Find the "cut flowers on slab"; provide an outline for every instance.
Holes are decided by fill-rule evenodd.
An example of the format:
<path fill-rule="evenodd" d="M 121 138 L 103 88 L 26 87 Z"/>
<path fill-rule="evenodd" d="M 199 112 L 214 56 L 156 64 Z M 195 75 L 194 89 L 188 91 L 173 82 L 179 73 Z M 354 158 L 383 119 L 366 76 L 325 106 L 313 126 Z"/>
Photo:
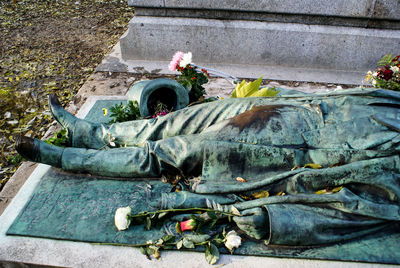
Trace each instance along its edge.
<path fill-rule="evenodd" d="M 368 71 L 367 76 L 366 74 L 365 80 L 371 83 L 374 87 L 392 90 L 400 91 L 400 55 L 395 56 L 389 55 L 385 55 L 378 63 L 376 71 Z"/>
<path fill-rule="evenodd" d="M 197 66 L 192 63 L 192 52 L 185 53 L 178 51 L 173 57 L 168 67 L 170 71 L 177 71 L 182 74 L 176 80 L 189 91 L 189 101 L 190 103 L 198 101 L 200 98 L 206 94 L 204 87 L 202 85 L 207 83 L 209 75 L 207 70 L 203 69 L 199 70 Z"/>
<path fill-rule="evenodd" d="M 112 243 L 100 243 L 103 244 L 118 245 L 123 246 L 138 247 L 142 253 L 151 259 L 151 256 L 157 259 L 160 259 L 160 250 L 165 249 L 193 249 L 199 246 L 205 247 L 205 257 L 208 263 L 215 264 L 219 258 L 219 251 L 218 247 L 224 247 L 233 253 L 236 248 L 241 247 L 242 239 L 233 229 L 227 233 L 224 227 L 221 231 L 221 226 L 215 225 L 219 222 L 230 221 L 232 217 L 241 217 L 240 212 L 233 206 L 223 206 L 217 203 L 207 200 L 207 204 L 208 208 L 192 208 L 168 209 L 153 211 L 146 211 L 134 214 L 129 206 L 125 207 L 121 207 L 116 210 L 114 217 L 114 222 L 118 231 L 122 231 L 128 229 L 131 224 L 143 224 L 145 229 L 149 230 L 154 226 L 168 222 L 174 221 L 174 217 L 184 216 L 182 220 L 178 220 L 175 225 L 175 230 L 154 241 L 150 240 L 142 244 L 127 245 Z M 188 214 L 190 212 L 190 219 L 183 220 Z"/>

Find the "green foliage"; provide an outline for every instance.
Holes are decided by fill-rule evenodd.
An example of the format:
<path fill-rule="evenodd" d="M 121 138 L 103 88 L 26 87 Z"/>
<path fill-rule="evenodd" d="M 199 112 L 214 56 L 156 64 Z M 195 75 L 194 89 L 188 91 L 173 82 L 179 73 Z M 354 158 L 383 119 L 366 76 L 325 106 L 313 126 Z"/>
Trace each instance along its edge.
<path fill-rule="evenodd" d="M 398 82 L 391 81 L 387 81 L 382 79 L 376 79 L 376 83 L 375 87 L 378 88 L 388 89 L 391 90 L 400 91 L 400 83 Z"/>
<path fill-rule="evenodd" d="M 177 80 L 180 84 L 184 86 L 189 92 L 189 99 L 190 103 L 198 101 L 202 96 L 206 94 L 204 87 L 202 85 L 208 82 L 208 79 L 206 71 L 203 71 L 199 72 L 196 67 L 189 66 L 186 67 L 177 69 L 181 72 L 181 76 L 178 77 Z"/>
<path fill-rule="evenodd" d="M 144 211 L 134 215 L 128 215 L 134 224 L 143 224 L 146 230 L 150 230 L 151 226 L 163 221 L 162 227 L 168 221 L 170 221 L 173 215 L 186 215 L 187 212 L 191 212 L 190 218 L 197 222 L 196 225 L 206 227 L 202 230 L 196 229 L 192 234 L 182 233 L 180 226 L 180 221 L 175 224 L 177 235 L 166 235 L 154 241 L 148 241 L 144 244 L 127 245 L 133 247 L 139 247 L 142 254 L 146 255 L 149 260 L 152 257 L 159 259 L 161 249 L 193 249 L 199 246 L 205 246 L 205 257 L 208 263 L 215 264 L 219 258 L 219 246 L 223 246 L 226 240 L 226 236 L 225 227 L 221 233 L 221 228 L 213 228 L 217 220 L 223 220 L 229 217 L 236 216 L 240 216 L 240 212 L 233 206 L 223 206 L 213 201 L 213 203 L 207 199 L 207 205 L 209 208 L 175 208 L 153 211 Z M 214 233 L 213 236 L 206 233 Z M 117 246 L 122 244 L 113 244 Z M 216 230 L 219 233 L 215 234 Z M 202 215 L 198 213 L 203 212 Z"/>
<path fill-rule="evenodd" d="M 46 142 L 46 143 L 54 145 L 63 147 L 67 147 L 69 143 L 68 134 L 67 130 L 66 129 L 62 129 L 54 134 L 54 136 L 44 141 Z"/>
<path fill-rule="evenodd" d="M 213 244 L 211 243 L 208 244 L 210 245 L 206 245 L 205 257 L 208 263 L 212 265 L 216 263 L 218 260 L 220 255 L 219 252 L 218 248 Z"/>
<path fill-rule="evenodd" d="M 371 82 L 374 87 L 392 90 L 400 91 L 400 73 L 399 69 L 400 67 L 400 55 L 394 57 L 390 54 L 385 56 L 377 63 L 378 67 L 375 72 L 369 71 L 365 77 L 366 81 Z"/>
<path fill-rule="evenodd" d="M 18 165 L 23 159 L 21 155 L 17 154 L 15 155 L 10 155 L 7 159 L 7 161 L 14 165 Z"/>
<path fill-rule="evenodd" d="M 112 123 L 129 121 L 141 119 L 140 110 L 136 101 L 128 101 L 126 105 L 122 104 L 124 103 L 117 104 L 110 108 L 110 113 L 111 111 L 110 117 L 113 119 L 108 123 Z"/>
<path fill-rule="evenodd" d="M 391 54 L 383 56 L 381 60 L 379 61 L 377 65 L 378 67 L 382 66 L 391 65 L 392 61 L 396 57 Z"/>
<path fill-rule="evenodd" d="M 275 87 L 271 89 L 270 88 L 266 88 L 260 89 L 261 84 L 262 80 L 262 76 L 256 80 L 252 82 L 246 82 L 244 79 L 239 85 L 238 83 L 235 89 L 232 93 L 231 98 L 235 98 L 254 97 L 272 97 L 276 96 L 279 92 Z"/>

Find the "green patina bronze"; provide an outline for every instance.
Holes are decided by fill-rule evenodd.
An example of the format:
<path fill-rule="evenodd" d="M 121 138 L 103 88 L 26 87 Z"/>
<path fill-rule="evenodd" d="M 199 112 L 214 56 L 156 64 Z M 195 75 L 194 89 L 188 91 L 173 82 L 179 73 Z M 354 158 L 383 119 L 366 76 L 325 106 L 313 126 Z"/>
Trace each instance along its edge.
<path fill-rule="evenodd" d="M 154 107 L 159 103 L 164 103 L 169 110 L 177 110 L 181 109 L 185 107 L 189 104 L 189 96 L 188 92 L 184 87 L 174 80 L 162 78 L 158 78 L 160 79 L 140 81 L 136 83 L 129 89 L 128 94 L 128 99 L 131 100 L 137 101 L 140 111 L 142 117 L 150 116 L 154 114 Z"/>
<path fill-rule="evenodd" d="M 263 250 L 269 253 L 276 246 L 292 247 L 287 255 L 296 255 L 297 247 L 311 247 L 331 244 L 324 249 L 314 249 L 302 257 L 331 258 L 332 248 L 336 259 L 350 259 L 340 257 L 340 248 L 350 246 L 352 254 L 364 256 L 358 260 L 377 261 L 376 252 L 384 256 L 380 261 L 394 263 L 400 263 L 399 255 L 385 256 L 385 243 L 382 234 L 391 239 L 398 236 L 398 223 L 400 219 L 400 164 L 398 155 L 400 147 L 400 93 L 374 89 L 352 89 L 344 91 L 316 94 L 304 94 L 282 91 L 279 97 L 234 99 L 213 102 L 183 109 L 163 117 L 108 125 L 79 120 L 73 125 L 72 142 L 75 148 L 53 149 L 60 152 L 62 170 L 78 173 L 90 173 L 104 176 L 129 178 L 158 177 L 163 174 L 201 175 L 201 181 L 195 181 L 187 191 L 176 193 L 162 191 L 151 199 L 150 205 L 157 208 L 176 207 L 206 207 L 206 198 L 225 204 L 233 204 L 245 215 L 234 219 L 238 227 L 252 237 L 264 241 L 267 246 L 257 246 L 256 254 Z M 246 201 L 239 196 L 248 196 L 261 191 L 268 191 L 272 196 Z M 319 189 L 342 187 L 340 191 L 330 194 L 315 194 Z M 321 164 L 321 169 L 300 168 L 309 163 Z M 368 245 L 372 240 L 375 247 L 371 253 Z M 281 252 L 287 250 L 279 249 L 275 255 L 284 256 Z M 287 195 L 274 196 L 282 191 Z M 43 147 L 41 151 L 44 155 L 47 149 Z M 129 203 L 125 202 L 115 206 L 123 206 Z M 398 248 L 398 238 L 393 244 Z M 252 251 L 245 248 L 243 253 Z"/>

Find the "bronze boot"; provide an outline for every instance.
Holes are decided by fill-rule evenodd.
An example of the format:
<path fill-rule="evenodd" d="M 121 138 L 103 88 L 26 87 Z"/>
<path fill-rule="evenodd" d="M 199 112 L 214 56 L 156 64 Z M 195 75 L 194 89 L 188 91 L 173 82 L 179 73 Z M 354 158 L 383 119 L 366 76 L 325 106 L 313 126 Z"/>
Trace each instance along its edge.
<path fill-rule="evenodd" d="M 18 153 L 26 159 L 30 161 L 46 164 L 56 167 L 61 167 L 61 159 L 64 148 L 48 144 L 47 143 L 37 139 L 33 139 L 28 137 L 21 136 L 16 138 L 15 147 Z"/>
<path fill-rule="evenodd" d="M 79 148 L 85 148 L 98 149 L 103 148 L 108 145 L 107 139 L 108 135 L 107 134 L 108 126 L 101 124 L 93 123 L 76 117 L 67 111 L 62 107 L 55 94 L 51 94 L 49 97 L 49 103 L 50 111 L 53 117 L 61 126 L 67 130 L 67 134 L 69 142 L 69 146 Z"/>

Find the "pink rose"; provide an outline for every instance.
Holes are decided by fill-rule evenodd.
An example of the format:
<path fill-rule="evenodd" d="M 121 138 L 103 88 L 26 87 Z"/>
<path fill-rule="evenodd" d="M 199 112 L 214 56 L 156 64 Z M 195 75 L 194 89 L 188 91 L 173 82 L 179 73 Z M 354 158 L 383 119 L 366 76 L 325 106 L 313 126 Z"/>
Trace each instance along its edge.
<path fill-rule="evenodd" d="M 177 52 L 176 52 L 171 61 L 169 64 L 168 68 L 170 71 L 174 71 L 176 70 L 178 65 L 180 61 L 184 55 L 184 53 L 179 51 Z"/>
<path fill-rule="evenodd" d="M 192 230 L 196 227 L 196 223 L 195 220 L 191 219 L 181 222 L 180 223 L 180 227 L 182 232 L 188 230 Z"/>

